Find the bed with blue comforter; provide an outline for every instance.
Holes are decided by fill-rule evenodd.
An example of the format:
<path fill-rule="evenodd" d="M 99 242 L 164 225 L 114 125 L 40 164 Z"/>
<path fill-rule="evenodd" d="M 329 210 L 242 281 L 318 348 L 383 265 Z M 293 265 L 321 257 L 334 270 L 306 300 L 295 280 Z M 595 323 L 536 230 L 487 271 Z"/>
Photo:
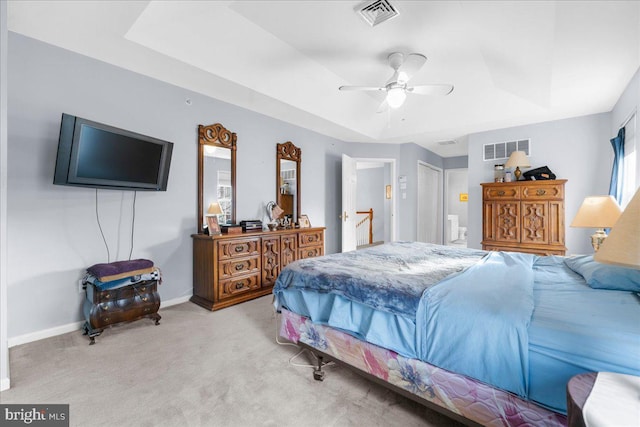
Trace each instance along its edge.
<path fill-rule="evenodd" d="M 592 257 L 542 257 L 523 253 L 489 252 L 412 242 L 396 242 L 357 251 L 297 261 L 283 269 L 274 287 L 276 309 L 285 309 L 365 341 L 393 351 L 404 357 L 419 360 L 506 391 L 560 413 L 566 413 L 565 386 L 571 377 L 579 373 L 593 371 L 608 371 L 640 375 L 640 296 L 640 271 L 594 263 Z"/>

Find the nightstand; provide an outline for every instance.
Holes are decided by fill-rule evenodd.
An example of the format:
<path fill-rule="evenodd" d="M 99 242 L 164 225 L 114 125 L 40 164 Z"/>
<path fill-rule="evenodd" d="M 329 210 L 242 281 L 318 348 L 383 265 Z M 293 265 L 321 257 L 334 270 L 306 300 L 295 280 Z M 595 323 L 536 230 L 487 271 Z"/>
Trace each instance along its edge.
<path fill-rule="evenodd" d="M 595 382 L 597 375 L 594 371 L 591 373 L 580 374 L 571 378 L 567 385 L 567 427 L 585 427 L 583 416 L 583 408 Z"/>
<path fill-rule="evenodd" d="M 586 427 L 585 419 L 587 419 L 590 425 L 612 425 L 636 426 L 640 425 L 640 402 L 638 398 L 640 391 L 640 377 L 631 375 L 606 372 L 588 373 L 573 376 L 567 385 L 567 427 Z"/>

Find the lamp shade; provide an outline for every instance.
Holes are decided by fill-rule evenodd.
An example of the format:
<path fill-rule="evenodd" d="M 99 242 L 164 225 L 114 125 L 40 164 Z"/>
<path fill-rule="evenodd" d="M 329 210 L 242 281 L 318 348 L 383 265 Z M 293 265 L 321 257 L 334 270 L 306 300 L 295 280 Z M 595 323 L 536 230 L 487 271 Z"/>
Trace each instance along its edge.
<path fill-rule="evenodd" d="M 505 168 L 509 168 L 522 167 L 527 168 L 531 167 L 527 156 L 524 151 L 515 151 L 514 150 L 505 164 Z"/>
<path fill-rule="evenodd" d="M 640 189 L 638 189 L 622 214 L 611 230 L 607 238 L 593 258 L 599 262 L 633 268 L 640 269 Z"/>
<path fill-rule="evenodd" d="M 400 107 L 404 102 L 406 98 L 406 94 L 404 89 L 400 87 L 396 87 L 388 90 L 386 100 L 389 106 L 395 109 Z"/>
<path fill-rule="evenodd" d="M 223 212 L 218 202 L 214 202 L 210 204 L 208 210 L 207 209 L 207 214 L 214 215 L 218 215 L 223 213 Z"/>
<path fill-rule="evenodd" d="M 585 198 L 570 226 L 572 227 L 605 228 L 613 227 L 620 216 L 622 211 L 615 199 L 611 196 L 590 196 Z"/>

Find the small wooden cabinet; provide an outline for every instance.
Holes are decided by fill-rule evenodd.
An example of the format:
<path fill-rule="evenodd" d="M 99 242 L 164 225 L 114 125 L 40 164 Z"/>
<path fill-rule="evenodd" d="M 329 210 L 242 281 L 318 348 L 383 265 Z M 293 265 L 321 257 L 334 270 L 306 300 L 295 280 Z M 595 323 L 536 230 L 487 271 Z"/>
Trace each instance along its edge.
<path fill-rule="evenodd" d="M 157 291 L 158 280 L 145 280 L 137 283 L 103 291 L 89 282 L 82 283 L 86 293 L 83 308 L 86 320 L 83 327 L 84 334 L 89 336 L 91 345 L 95 343 L 95 337 L 100 335 L 106 327 L 125 322 L 129 322 L 144 318 L 150 318 L 158 325 L 161 317 L 158 313 L 160 306 L 160 297 Z"/>
<path fill-rule="evenodd" d="M 482 184 L 483 205 L 483 249 L 532 253 L 540 255 L 564 255 L 566 251 L 565 238 L 564 187 L 566 180 L 546 180 L 542 181 L 520 181 L 504 183 L 488 183 Z"/>
<path fill-rule="evenodd" d="M 243 233 L 234 235 L 225 234 L 212 236 L 201 234 L 193 235 L 194 266 L 193 273 L 194 277 L 192 302 L 210 310 L 216 310 L 265 295 L 270 293 L 280 271 L 288 264 L 296 260 L 324 255 L 324 228 L 305 228 Z"/>

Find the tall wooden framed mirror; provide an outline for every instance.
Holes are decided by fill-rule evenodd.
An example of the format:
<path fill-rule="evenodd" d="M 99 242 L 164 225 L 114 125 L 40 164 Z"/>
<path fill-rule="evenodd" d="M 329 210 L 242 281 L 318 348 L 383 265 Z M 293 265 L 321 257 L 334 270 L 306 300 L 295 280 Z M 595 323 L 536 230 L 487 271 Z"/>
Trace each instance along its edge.
<path fill-rule="evenodd" d="M 288 140 L 287 142 L 281 144 L 277 144 L 276 169 L 276 202 L 284 211 L 283 216 L 290 216 L 292 223 L 297 223 L 301 208 L 301 150 Z"/>
<path fill-rule="evenodd" d="M 231 224 L 236 222 L 236 151 L 237 135 L 218 123 L 217 123 L 212 125 L 198 125 L 198 233 L 203 234 L 206 223 L 205 218 L 209 215 L 216 215 L 218 224 Z"/>

